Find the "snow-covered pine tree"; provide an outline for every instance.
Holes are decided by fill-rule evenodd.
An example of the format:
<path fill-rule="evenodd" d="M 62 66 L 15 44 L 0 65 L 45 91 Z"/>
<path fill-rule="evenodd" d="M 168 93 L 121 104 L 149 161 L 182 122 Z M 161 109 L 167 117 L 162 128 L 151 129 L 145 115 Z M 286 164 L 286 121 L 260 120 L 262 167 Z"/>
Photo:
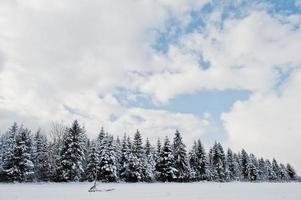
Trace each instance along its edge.
<path fill-rule="evenodd" d="M 8 129 L 4 136 L 3 149 L 3 157 L 2 155 L 3 162 L 2 166 L 3 170 L 3 180 L 8 182 L 13 181 L 15 181 L 17 176 L 18 170 L 15 165 L 14 155 L 14 151 L 16 144 L 16 136 L 19 128 L 16 122 Z"/>
<path fill-rule="evenodd" d="M 274 171 L 277 178 L 276 179 L 276 180 L 280 180 L 280 175 L 281 177 L 280 172 L 280 168 L 278 164 L 278 163 L 274 157 L 272 161 L 272 165 L 273 171 Z"/>
<path fill-rule="evenodd" d="M 172 148 L 169 140 L 167 136 L 165 139 L 165 140 L 163 148 L 162 148 L 158 159 L 156 165 L 156 179 L 159 181 L 165 182 L 169 182 L 173 181 L 176 177 L 175 174 L 177 171 L 174 167 L 173 161 L 174 161 L 173 155 L 172 152 Z"/>
<path fill-rule="evenodd" d="M 263 158 L 260 158 L 258 161 L 258 180 L 262 181 L 266 181 L 267 179 L 267 173 L 268 175 L 266 164 Z"/>
<path fill-rule="evenodd" d="M 209 171 L 208 169 L 209 173 L 208 180 L 211 181 L 215 180 L 217 176 L 217 173 L 215 167 L 213 167 L 213 148 L 210 148 L 208 154 L 208 167 Z"/>
<path fill-rule="evenodd" d="M 94 181 L 96 179 L 99 172 L 99 155 L 100 157 L 98 150 L 95 146 L 95 144 L 92 144 L 92 146 L 89 151 L 89 154 L 87 160 L 87 165 L 86 169 L 85 174 L 86 179 L 91 182 L 92 181 Z"/>
<path fill-rule="evenodd" d="M 243 179 L 242 176 L 241 166 L 240 161 L 240 152 L 236 153 L 233 153 L 233 155 L 235 162 L 237 165 L 238 170 L 237 173 L 238 179 L 236 180 L 240 180 L 239 181 Z"/>
<path fill-rule="evenodd" d="M 85 138 L 86 140 L 85 133 L 83 127 L 80 126 L 77 120 L 75 120 L 72 124 L 72 126 L 65 131 L 63 138 L 63 146 L 61 151 L 60 164 L 58 167 L 57 172 L 60 181 L 80 181 L 84 172 L 83 166 L 83 162 L 85 153 Z"/>
<path fill-rule="evenodd" d="M 119 173 L 121 168 L 122 150 L 122 144 L 119 137 L 117 136 L 116 140 L 114 141 L 116 153 L 117 163 L 116 169 L 117 167 L 117 172 L 118 180 L 120 175 Z"/>
<path fill-rule="evenodd" d="M 271 162 L 270 162 L 267 158 L 265 162 L 266 170 L 266 174 L 267 172 L 266 176 L 268 181 L 275 181 L 277 180 L 277 176 L 273 169 Z"/>
<path fill-rule="evenodd" d="M 212 165 L 214 174 L 212 175 L 215 177 L 213 177 L 215 181 L 219 181 L 221 182 L 226 181 L 226 159 L 225 154 L 223 148 L 220 143 L 215 142 L 215 143 L 212 149 Z"/>
<path fill-rule="evenodd" d="M 135 157 L 132 150 L 132 146 L 131 142 L 130 137 L 127 137 L 125 133 L 122 143 L 122 155 L 120 165 L 121 166 L 120 171 L 120 179 L 127 182 L 136 182 L 140 179 L 139 175 L 139 169 L 137 164 L 137 160 L 136 155 Z"/>
<path fill-rule="evenodd" d="M 41 130 L 38 130 L 34 137 L 34 151 L 33 158 L 34 156 L 34 161 L 35 169 L 34 167 L 35 176 L 35 180 L 38 181 L 50 181 L 51 177 L 51 164 L 50 160 L 48 144 L 47 138 L 43 133 L 42 135 Z"/>
<path fill-rule="evenodd" d="M 249 161 L 247 165 L 248 180 L 251 181 L 256 181 L 258 178 L 258 172 L 257 167 L 258 165 L 257 160 L 255 156 L 256 155 L 250 154 L 249 159 Z"/>
<path fill-rule="evenodd" d="M 125 180 L 126 178 L 126 174 L 127 170 L 126 168 L 128 163 L 128 159 L 129 149 L 127 142 L 127 136 L 128 135 L 124 134 L 121 144 L 121 157 L 119 163 L 120 161 L 119 166 L 120 164 L 119 172 L 119 176 L 121 180 Z"/>
<path fill-rule="evenodd" d="M 186 147 L 182 140 L 182 137 L 179 131 L 177 129 L 176 131 L 173 143 L 173 153 L 174 161 L 173 163 L 176 170 L 175 177 L 176 175 L 175 181 L 182 182 L 190 181 L 189 180 L 189 170 L 190 172 L 189 166 L 186 149 Z"/>
<path fill-rule="evenodd" d="M 32 155 L 32 140 L 31 136 L 30 131 L 22 126 L 18 129 L 18 131 L 15 138 L 15 144 L 13 152 L 14 167 L 15 173 L 14 172 L 15 177 L 13 179 L 20 182 L 29 182 L 33 180 L 34 176 L 34 167 Z"/>
<path fill-rule="evenodd" d="M 283 181 L 288 181 L 289 180 L 289 176 L 286 170 L 286 169 L 285 165 L 281 163 L 279 166 L 280 168 L 280 180 Z"/>
<path fill-rule="evenodd" d="M 190 180 L 193 181 L 198 181 L 199 179 L 198 168 L 199 164 L 199 160 L 197 156 L 197 144 L 195 140 L 191 149 L 188 154 L 188 158 L 190 167 Z"/>
<path fill-rule="evenodd" d="M 248 171 L 247 167 L 249 162 L 249 156 L 247 152 L 243 149 L 242 149 L 240 157 L 240 162 L 242 177 L 244 180 L 248 180 Z"/>
<path fill-rule="evenodd" d="M 106 135 L 103 140 L 103 149 L 100 156 L 100 161 L 99 167 L 100 165 L 99 172 L 100 170 L 99 178 L 101 181 L 108 182 L 114 182 L 118 180 L 118 173 L 117 169 L 118 161 L 116 153 L 116 147 L 115 145 L 113 136 L 109 135 Z"/>
<path fill-rule="evenodd" d="M 196 141 L 195 141 L 190 152 L 189 153 L 189 162 L 191 173 L 191 178 L 189 178 L 193 181 L 208 180 L 210 179 L 209 166 L 209 165 L 205 150 L 200 140 Z"/>
<path fill-rule="evenodd" d="M 157 140 L 156 146 L 156 150 L 154 156 L 155 156 L 155 160 L 157 163 L 157 160 L 159 157 L 162 147 L 161 141 L 159 137 Z"/>
<path fill-rule="evenodd" d="M 297 176 L 295 169 L 289 164 L 287 164 L 286 167 L 287 174 L 289 175 L 289 179 L 292 180 L 296 180 Z"/>
<path fill-rule="evenodd" d="M 230 148 L 228 148 L 227 153 L 227 162 L 229 173 L 229 180 L 232 181 L 238 181 L 240 178 L 240 172 L 239 165 L 236 158 L 235 159 L 235 155 Z"/>
<path fill-rule="evenodd" d="M 146 139 L 145 148 L 146 162 L 145 167 L 146 165 L 145 172 L 145 181 L 149 182 L 153 182 L 155 178 L 154 176 L 155 172 L 155 166 L 156 164 L 154 156 L 154 150 L 148 138 Z"/>
<path fill-rule="evenodd" d="M 133 143 L 132 147 L 133 155 L 136 157 L 137 163 L 136 162 L 137 169 L 136 173 L 140 175 L 137 176 L 139 182 L 145 180 L 146 172 L 146 157 L 142 141 L 142 138 L 140 132 L 139 133 L 138 129 L 134 135 Z"/>

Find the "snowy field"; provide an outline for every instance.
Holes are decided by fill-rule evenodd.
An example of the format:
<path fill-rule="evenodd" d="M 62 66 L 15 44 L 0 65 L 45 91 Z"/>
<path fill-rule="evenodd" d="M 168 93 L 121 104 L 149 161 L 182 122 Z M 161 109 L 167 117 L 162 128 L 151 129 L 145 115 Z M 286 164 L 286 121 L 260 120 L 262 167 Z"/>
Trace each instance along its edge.
<path fill-rule="evenodd" d="M 155 200 L 202 200 L 258 200 L 301 200 L 301 183 L 182 183 L 153 183 L 149 184 L 145 183 L 132 183 L 99 184 L 98 187 L 102 189 L 115 188 L 115 191 L 105 192 L 99 192 L 89 193 L 88 190 L 92 183 L 47 183 L 43 184 L 0 184 L 0 199 L 3 200 L 84 200 L 128 200 L 140 200 L 144 199 Z"/>

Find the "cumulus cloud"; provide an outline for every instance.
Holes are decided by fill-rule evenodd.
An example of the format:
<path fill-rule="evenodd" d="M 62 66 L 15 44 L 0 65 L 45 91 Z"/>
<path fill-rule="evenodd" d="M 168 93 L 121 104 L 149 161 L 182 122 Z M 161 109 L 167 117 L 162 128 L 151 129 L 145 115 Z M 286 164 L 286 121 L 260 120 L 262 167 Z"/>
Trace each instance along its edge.
<path fill-rule="evenodd" d="M 171 0 L 137 1 L 130 0 L 118 1 L 82 1 L 36 0 L 20 1 L 2 0 L 0 5 L 0 128 L 3 130 L 15 120 L 21 122 L 30 127 L 47 127 L 52 120 L 70 123 L 74 118 L 84 123 L 90 135 L 96 135 L 101 124 L 114 134 L 132 133 L 138 128 L 152 139 L 165 134 L 172 134 L 176 128 L 183 131 L 187 140 L 191 140 L 212 129 L 209 119 L 186 113 L 176 113 L 160 110 L 126 106 L 122 101 L 136 101 L 141 96 L 152 100 L 156 104 L 166 104 L 178 95 L 198 92 L 204 90 L 249 90 L 252 94 L 250 99 L 243 102 L 236 102 L 230 111 L 222 115 L 229 143 L 236 148 L 240 147 L 269 156 L 280 156 L 283 161 L 291 160 L 284 155 L 296 155 L 296 142 L 299 138 L 297 121 L 301 109 L 298 103 L 301 59 L 300 55 L 301 49 L 301 18 L 299 14 L 283 15 L 267 12 L 265 6 L 249 6 L 242 15 L 225 17 L 221 8 L 214 9 L 210 13 L 201 13 L 202 8 L 209 0 Z M 166 52 L 153 48 L 161 34 L 173 35 L 178 28 L 183 32 L 174 38 L 175 42 L 165 44 Z M 197 27 L 192 31 L 185 31 L 192 23 L 202 24 L 201 28 Z M 199 12 L 200 18 L 193 19 L 192 11 Z M 124 97 L 120 97 L 120 91 L 129 91 Z M 300 160 L 292 158 L 300 166 Z M 281 141 L 289 145 L 282 147 Z M 177 21 L 172 26 L 169 21 Z"/>
<path fill-rule="evenodd" d="M 298 151 L 301 139 L 300 129 L 301 107 L 300 103 L 301 99 L 300 90 L 301 92 L 301 71 L 299 68 L 286 83 L 282 87 L 280 93 L 273 92 L 266 94 L 254 94 L 248 101 L 242 102 L 236 102 L 233 106 L 230 112 L 222 114 L 226 131 L 229 135 L 229 145 L 237 149 L 243 148 L 247 148 L 249 151 L 266 156 L 269 158 L 277 157 L 283 162 L 293 162 L 300 170 L 301 166 L 301 161 L 298 155 Z"/>
<path fill-rule="evenodd" d="M 225 20 L 222 29 L 220 25 L 214 26 L 210 26 L 210 20 L 208 30 L 201 32 L 195 32 L 184 35 L 180 40 L 180 44 L 176 46 L 171 46 L 167 54 L 158 58 L 157 62 L 164 66 L 170 66 L 164 73 L 158 73 L 148 78 L 145 84 L 141 86 L 141 91 L 151 94 L 155 101 L 162 103 L 166 103 L 170 99 L 180 94 L 191 93 L 199 91 L 203 89 L 215 89 L 219 90 L 230 89 L 243 89 L 255 92 L 266 92 L 274 88 L 278 75 L 279 69 L 286 70 L 300 65 L 301 61 L 299 54 L 301 51 L 301 46 L 298 42 L 301 38 L 301 29 L 295 25 L 301 23 L 300 18 L 292 17 L 286 17 L 276 18 L 263 11 L 253 11 L 247 16 L 243 18 Z M 205 61 L 209 63 L 209 68 L 202 68 L 199 63 L 200 56 Z"/>
<path fill-rule="evenodd" d="M 170 126 L 175 130 L 175 122 L 178 128 L 184 130 L 192 128 L 198 133 L 204 131 L 203 120 L 188 114 L 173 113 L 159 110 L 131 109 L 123 106 L 113 95 L 118 95 L 119 88 L 135 91 L 137 87 L 143 80 L 142 74 L 163 69 L 161 67 L 149 68 L 154 52 L 152 46 L 157 37 L 158 33 L 166 31 L 166 21 L 171 18 L 175 19 L 181 24 L 186 24 L 190 20 L 189 13 L 194 9 L 201 7 L 206 1 L 134 1 L 130 0 L 122 1 L 92 1 L 88 3 L 84 1 L 63 1 L 31 0 L 27 1 L 0 1 L 0 44 L 1 48 L 0 57 L 0 75 L 0 126 L 3 131 L 14 121 L 22 122 L 27 126 L 34 128 L 39 126 L 47 127 L 50 121 L 60 121 L 67 123 L 74 119 L 79 119 L 86 127 L 91 135 L 95 135 L 102 124 L 114 133 L 119 134 L 124 131 L 131 132 L 137 128 L 142 127 L 147 133 L 151 128 L 165 134 Z M 148 120 L 165 122 L 165 124 L 152 123 Z M 3 62 L 2 50 L 5 55 L 5 69 Z M 136 119 L 136 118 L 145 118 L 144 123 Z M 112 121 L 112 116 L 117 119 Z"/>
<path fill-rule="evenodd" d="M 165 72 L 152 75 L 141 88 L 142 92 L 151 94 L 155 102 L 164 103 L 180 94 L 193 93 L 205 89 L 209 90 L 242 89 L 252 92 L 250 99 L 243 102 L 237 101 L 230 111 L 222 115 L 227 136 L 227 142 L 237 150 L 244 148 L 252 152 L 271 158 L 278 157 L 284 162 L 292 161 L 300 170 L 301 162 L 297 157 L 298 143 L 301 139 L 299 118 L 301 112 L 299 94 L 300 86 L 301 48 L 301 44 L 295 41 L 301 41 L 300 15 L 272 15 L 263 10 L 250 10 L 248 15 L 238 18 L 230 18 L 221 22 L 220 15 L 213 13 L 214 17 L 210 17 L 207 29 L 184 35 L 180 40 L 178 45 L 170 46 L 169 50 L 165 56 L 159 55 L 158 61 L 169 67 Z M 209 68 L 203 68 L 198 61 L 200 57 L 209 64 Z"/>

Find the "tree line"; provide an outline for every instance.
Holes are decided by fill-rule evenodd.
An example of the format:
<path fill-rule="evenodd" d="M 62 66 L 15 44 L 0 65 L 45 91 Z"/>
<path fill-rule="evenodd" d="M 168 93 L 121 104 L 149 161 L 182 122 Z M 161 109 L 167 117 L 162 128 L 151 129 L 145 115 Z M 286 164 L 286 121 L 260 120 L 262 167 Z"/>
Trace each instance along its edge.
<path fill-rule="evenodd" d="M 206 152 L 204 147 L 200 140 L 195 141 L 188 153 L 180 132 L 176 131 L 172 141 L 166 136 L 162 142 L 158 139 L 156 145 L 152 145 L 147 138 L 144 144 L 139 130 L 135 133 L 132 140 L 129 135 L 124 134 L 122 139 L 113 136 L 105 132 L 103 127 L 95 139 L 89 139 L 86 134 L 85 128 L 75 120 L 69 128 L 55 123 L 51 130 L 51 140 L 39 130 L 34 134 L 28 129 L 15 123 L 0 137 L 0 182 L 33 182 L 52 181 L 56 182 L 89 181 L 117 182 L 121 181 L 130 182 L 174 182 L 207 181 L 227 182 L 232 181 L 260 181 L 283 182 L 296 180 L 297 175 L 293 167 L 289 164 L 279 164 L 275 159 L 271 161 L 263 158 L 258 158 L 253 154 L 247 153 L 244 149 L 236 154 L 230 148 L 225 151 L 221 144 L 217 142 Z"/>

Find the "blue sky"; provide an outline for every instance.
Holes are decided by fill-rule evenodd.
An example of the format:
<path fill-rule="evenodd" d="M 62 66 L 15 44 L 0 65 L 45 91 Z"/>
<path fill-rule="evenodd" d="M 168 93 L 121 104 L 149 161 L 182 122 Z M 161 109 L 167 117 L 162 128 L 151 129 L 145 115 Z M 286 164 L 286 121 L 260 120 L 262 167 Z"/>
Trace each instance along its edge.
<path fill-rule="evenodd" d="M 90 137 L 95 137 L 101 126 L 114 135 L 131 134 L 140 129 L 143 135 L 154 141 L 159 137 L 172 137 L 176 128 L 183 133 L 185 141 L 189 144 L 200 137 L 208 148 L 216 139 L 236 151 L 242 148 L 269 158 L 275 157 L 284 162 L 291 160 L 301 170 L 301 160 L 296 152 L 301 138 L 300 132 L 301 104 L 301 56 L 301 0 L 283 0 L 250 1 L 244 0 L 223 1 L 215 0 L 171 0 L 144 1 L 124 0 L 117 1 L 49 0 L 7 1 L 0 1 L 0 132 L 4 132 L 14 120 L 34 130 L 41 127 L 47 134 L 53 122 L 67 124 L 76 119 L 84 124 Z"/>

